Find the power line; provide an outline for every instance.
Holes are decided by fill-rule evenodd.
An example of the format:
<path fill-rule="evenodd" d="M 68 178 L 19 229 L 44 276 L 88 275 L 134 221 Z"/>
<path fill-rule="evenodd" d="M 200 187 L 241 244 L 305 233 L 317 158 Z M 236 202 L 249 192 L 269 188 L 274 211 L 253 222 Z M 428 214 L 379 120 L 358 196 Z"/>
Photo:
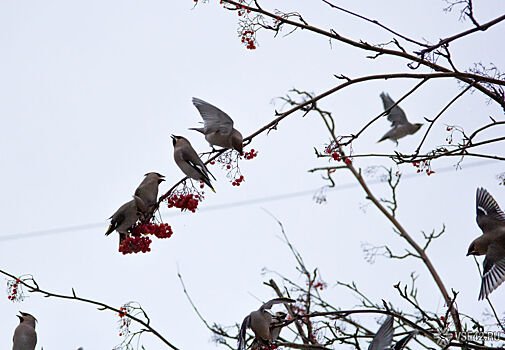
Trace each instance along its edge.
<path fill-rule="evenodd" d="M 276 201 L 305 196 L 313 195 L 322 189 L 320 188 L 314 189 L 287 193 L 270 196 L 251 199 L 222 204 L 212 205 L 198 209 L 199 212 L 203 212 L 220 210 L 267 202 Z M 87 223 L 86 224 L 43 230 L 21 233 L 0 235 L 0 241 L 6 241 L 58 234 L 70 232 L 74 232 L 106 226 L 105 222 Z M 329 192 L 339 191 L 354 188 L 360 187 L 358 182 L 346 183 L 348 184 L 337 185 L 327 190 Z M 494 163 L 493 161 L 482 161 L 465 165 L 464 169 L 480 167 Z M 454 166 L 447 166 L 437 170 L 437 174 L 446 173 L 450 171 L 454 171 Z M 402 175 L 402 179 L 410 179 L 421 176 L 416 173 Z M 185 213 L 179 212 L 171 212 L 162 216 L 169 217 L 182 215 Z M 371 185 L 383 183 L 382 179 L 376 179 L 366 182 Z"/>

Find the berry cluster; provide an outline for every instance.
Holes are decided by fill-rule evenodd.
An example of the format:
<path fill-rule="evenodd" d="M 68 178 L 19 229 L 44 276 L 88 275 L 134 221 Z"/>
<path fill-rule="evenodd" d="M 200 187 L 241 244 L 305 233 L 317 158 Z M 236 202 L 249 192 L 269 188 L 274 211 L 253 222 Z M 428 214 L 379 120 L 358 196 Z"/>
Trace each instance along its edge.
<path fill-rule="evenodd" d="M 315 284 L 314 283 L 313 287 L 320 290 L 323 290 L 327 288 L 327 284 L 324 282 L 319 282 Z"/>
<path fill-rule="evenodd" d="M 156 224 L 152 223 L 148 223 L 144 224 L 139 224 L 135 226 L 130 230 L 133 236 L 149 235 L 153 235 L 161 239 L 166 238 L 170 238 L 173 233 L 171 226 L 165 223 Z"/>
<path fill-rule="evenodd" d="M 150 245 L 153 241 L 148 236 L 149 234 L 161 239 L 171 237 L 173 233 L 171 226 L 165 223 L 156 224 L 149 222 L 147 223 L 137 223 L 129 229 L 129 234 L 127 238 L 120 242 L 119 250 L 123 255 L 142 252 L 142 253 L 151 252 Z"/>
<path fill-rule="evenodd" d="M 238 33 L 242 43 L 246 44 L 246 49 L 253 50 L 257 48 L 256 33 L 254 29 L 254 21 L 249 16 L 251 10 L 247 8 L 243 5 L 239 5 L 237 4 L 235 8 L 237 11 L 238 16 L 244 18 L 240 20 L 240 27 Z"/>
<path fill-rule="evenodd" d="M 138 253 L 140 252 L 145 253 L 151 251 L 150 247 L 149 247 L 152 241 L 149 237 L 138 235 L 140 236 L 136 236 L 128 237 L 120 243 L 119 250 L 123 255 L 134 253 Z"/>
<path fill-rule="evenodd" d="M 323 290 L 327 288 L 327 283 L 321 280 L 316 281 L 318 282 L 310 281 L 312 282 L 308 283 L 310 287 L 317 288 L 315 289 Z"/>
<path fill-rule="evenodd" d="M 244 177 L 242 174 L 241 176 L 235 179 L 232 183 L 233 186 L 240 186 L 241 182 L 244 181 Z"/>
<path fill-rule="evenodd" d="M 201 201 L 201 196 L 197 194 L 195 195 L 191 193 L 189 194 L 173 194 L 167 198 L 167 202 L 168 208 L 176 207 L 182 210 L 180 211 L 188 210 L 194 213 L 198 206 L 200 199 Z"/>
<path fill-rule="evenodd" d="M 126 338 L 130 332 L 129 328 L 131 324 L 131 319 L 127 316 L 132 310 L 132 309 L 128 304 L 124 304 L 119 310 L 119 319 L 120 317 L 119 323 L 120 331 L 119 335 L 120 337 L 125 336 Z"/>
<path fill-rule="evenodd" d="M 256 157 L 258 153 L 258 152 L 253 149 L 252 148 L 249 152 L 245 152 L 243 155 L 244 159 L 249 160 L 250 160 Z"/>
<path fill-rule="evenodd" d="M 254 32 L 250 30 L 247 30 L 241 33 L 241 42 L 245 44 L 246 43 L 247 43 L 246 48 L 250 50 L 253 50 L 257 48 L 256 43 L 256 41 L 255 32 Z M 240 17 L 241 13 L 239 10 L 239 15 Z"/>
<path fill-rule="evenodd" d="M 23 301 L 25 298 L 22 288 L 20 284 L 21 280 L 19 278 L 15 280 L 8 280 L 7 283 L 7 289 L 8 299 L 14 302 L 17 301 Z"/>
<path fill-rule="evenodd" d="M 187 187 L 185 183 L 182 190 L 173 191 L 167 199 L 167 204 L 169 208 L 173 208 L 173 207 L 181 209 L 181 211 L 188 210 L 193 213 L 195 212 L 198 205 L 203 199 L 203 192 L 200 193 L 196 188 Z M 199 188 L 203 188 L 203 183 L 201 183 Z"/>
<path fill-rule="evenodd" d="M 431 170 L 431 168 L 430 161 L 428 160 L 425 161 L 413 162 L 413 166 L 417 168 L 417 173 L 424 172 L 429 176 L 435 173 L 435 171 Z"/>
<path fill-rule="evenodd" d="M 345 164 L 350 165 L 348 164 L 352 164 L 352 158 L 342 155 L 336 144 L 333 141 L 332 143 L 325 147 L 324 152 L 325 153 L 331 156 L 333 160 L 337 161 L 341 161 L 343 160 Z"/>
<path fill-rule="evenodd" d="M 447 126 L 446 130 L 451 133 L 449 134 L 451 135 L 447 136 L 446 141 L 449 143 L 447 144 L 452 144 L 453 140 L 453 131 L 452 133 L 453 127 L 449 126 Z"/>
<path fill-rule="evenodd" d="M 235 150 L 230 150 L 223 153 L 218 157 L 214 160 L 210 162 L 211 166 L 217 163 L 220 163 L 222 168 L 226 170 L 228 174 L 226 176 L 232 184 L 234 186 L 239 186 L 244 181 L 244 177 L 241 172 L 238 163 L 240 159 L 244 158 L 248 160 L 255 158 L 257 156 L 258 152 L 253 149 L 249 150 L 251 151 L 241 154 Z"/>

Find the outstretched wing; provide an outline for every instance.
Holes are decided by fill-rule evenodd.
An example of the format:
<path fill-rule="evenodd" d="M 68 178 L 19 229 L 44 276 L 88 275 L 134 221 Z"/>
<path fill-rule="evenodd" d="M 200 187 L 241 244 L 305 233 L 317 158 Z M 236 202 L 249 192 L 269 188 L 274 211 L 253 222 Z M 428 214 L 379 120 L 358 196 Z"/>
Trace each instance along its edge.
<path fill-rule="evenodd" d="M 218 108 L 200 99 L 193 97 L 192 101 L 194 105 L 198 110 L 201 115 L 204 122 L 204 133 L 207 134 L 215 132 L 218 132 L 222 134 L 231 134 L 233 127 L 233 120 L 224 112 Z"/>
<path fill-rule="evenodd" d="M 276 298 L 267 302 L 260 307 L 260 310 L 267 310 L 271 309 L 273 305 L 281 303 L 294 303 L 297 301 L 289 298 Z"/>
<path fill-rule="evenodd" d="M 482 188 L 478 188 L 476 194 L 476 202 L 477 222 L 479 226 L 484 233 L 491 231 L 496 227 L 505 226 L 505 213 L 501 210 L 499 206 L 492 196 L 490 195 L 486 189 Z"/>
<path fill-rule="evenodd" d="M 484 263 L 484 268 L 482 281 L 481 288 L 479 296 L 479 301 L 484 299 L 501 284 L 505 281 L 505 249 L 499 244 L 490 244 Z"/>
<path fill-rule="evenodd" d="M 394 319 L 392 316 L 388 316 L 382 325 L 377 332 L 370 345 L 369 346 L 368 350 L 383 350 L 390 349 L 392 344 L 393 336 L 393 331 Z"/>
<path fill-rule="evenodd" d="M 391 108 L 395 103 L 387 93 L 382 92 L 380 95 L 385 110 L 392 109 L 388 113 L 388 119 L 392 124 L 393 127 L 398 125 L 407 124 L 408 122 L 406 115 L 402 109 L 398 106 Z"/>

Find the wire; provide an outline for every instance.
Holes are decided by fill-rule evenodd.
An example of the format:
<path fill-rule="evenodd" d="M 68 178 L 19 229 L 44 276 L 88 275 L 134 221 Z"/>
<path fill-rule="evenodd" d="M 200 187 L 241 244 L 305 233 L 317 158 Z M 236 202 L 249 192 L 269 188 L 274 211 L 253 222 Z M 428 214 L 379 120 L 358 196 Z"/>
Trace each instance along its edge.
<path fill-rule="evenodd" d="M 198 209 L 199 212 L 206 212 L 238 207 L 267 202 L 276 201 L 305 196 L 313 195 L 322 189 L 321 187 L 314 189 L 280 194 L 272 196 L 255 198 L 246 200 L 208 206 Z M 103 222 L 95 222 L 86 224 L 43 230 L 12 234 L 6 234 L 0 235 L 0 241 L 4 242 L 13 240 L 31 238 L 56 234 L 60 234 L 70 232 L 75 232 L 100 227 L 104 227 L 107 225 Z M 328 192 L 340 191 L 353 188 L 360 187 L 359 183 L 353 182 L 332 187 L 327 189 Z M 465 165 L 464 169 L 480 167 L 494 163 L 493 161 L 482 161 Z M 448 166 L 437 169 L 437 174 L 445 173 L 454 170 L 454 166 Z M 162 215 L 166 217 L 173 217 L 185 214 L 181 212 L 173 212 Z M 411 179 L 420 175 L 416 173 L 402 175 L 402 179 Z M 369 185 L 378 184 L 384 182 L 380 179 L 368 181 Z"/>

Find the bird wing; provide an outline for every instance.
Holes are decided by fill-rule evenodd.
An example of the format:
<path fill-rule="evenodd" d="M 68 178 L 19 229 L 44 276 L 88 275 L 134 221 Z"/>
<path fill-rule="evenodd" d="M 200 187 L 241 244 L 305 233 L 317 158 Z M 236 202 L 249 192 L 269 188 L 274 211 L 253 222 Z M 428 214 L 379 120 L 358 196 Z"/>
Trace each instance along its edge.
<path fill-rule="evenodd" d="M 138 197 L 137 193 L 133 196 L 134 200 L 134 202 L 138 213 L 139 212 L 144 213 L 144 214 L 148 212 L 148 208 L 147 205 L 143 199 L 139 196 Z"/>
<path fill-rule="evenodd" d="M 502 283 L 505 281 L 505 247 L 501 244 L 499 244 L 504 242 L 494 242 L 490 244 L 484 263 L 484 268 L 482 280 L 481 288 L 479 296 L 479 300 L 483 300 Z"/>
<path fill-rule="evenodd" d="M 194 105 L 198 110 L 201 116 L 204 121 L 204 133 L 206 134 L 216 132 L 223 134 L 231 134 L 233 127 L 233 120 L 224 112 L 218 108 L 200 99 L 193 97 L 192 101 Z"/>
<path fill-rule="evenodd" d="M 396 343 L 394 347 L 394 350 L 401 350 L 405 348 L 407 344 L 413 337 L 419 333 L 418 329 L 410 332 Z"/>
<path fill-rule="evenodd" d="M 108 235 L 118 228 L 126 218 L 126 212 L 130 203 L 131 202 L 127 202 L 120 207 L 109 219 L 111 220 L 110 224 L 105 234 L 106 235 Z"/>
<path fill-rule="evenodd" d="M 501 210 L 499 206 L 492 196 L 483 188 L 478 188 L 476 194 L 476 199 L 477 223 L 484 233 L 491 231 L 496 227 L 505 226 L 505 213 Z"/>
<path fill-rule="evenodd" d="M 206 169 L 204 165 L 197 164 L 189 160 L 186 161 L 186 162 L 205 179 L 210 180 L 210 179 L 205 170 Z"/>
<path fill-rule="evenodd" d="M 289 298 L 275 298 L 265 303 L 261 306 L 259 310 L 267 310 L 271 309 L 273 305 L 281 303 L 293 303 L 297 301 Z"/>
<path fill-rule="evenodd" d="M 383 104 L 385 110 L 391 109 L 388 113 L 388 120 L 392 123 L 392 127 L 403 124 L 407 124 L 408 122 L 405 112 L 398 106 L 391 108 L 395 103 L 388 94 L 384 92 L 380 94 Z"/>
<path fill-rule="evenodd" d="M 377 332 L 367 350 L 383 350 L 390 349 L 392 344 L 393 336 L 393 330 L 394 320 L 392 316 L 388 316 Z"/>
<path fill-rule="evenodd" d="M 182 149 L 182 153 L 181 153 L 183 160 L 187 162 L 194 168 L 199 172 L 200 172 L 205 176 L 203 177 L 209 178 L 208 174 L 209 174 L 215 179 L 214 175 L 211 173 L 193 148 L 191 146 L 190 148 L 186 148 Z"/>
<path fill-rule="evenodd" d="M 238 350 L 245 350 L 246 346 L 246 332 L 248 327 L 249 329 L 250 325 L 250 315 L 246 316 L 243 321 L 239 332 L 238 339 Z"/>

